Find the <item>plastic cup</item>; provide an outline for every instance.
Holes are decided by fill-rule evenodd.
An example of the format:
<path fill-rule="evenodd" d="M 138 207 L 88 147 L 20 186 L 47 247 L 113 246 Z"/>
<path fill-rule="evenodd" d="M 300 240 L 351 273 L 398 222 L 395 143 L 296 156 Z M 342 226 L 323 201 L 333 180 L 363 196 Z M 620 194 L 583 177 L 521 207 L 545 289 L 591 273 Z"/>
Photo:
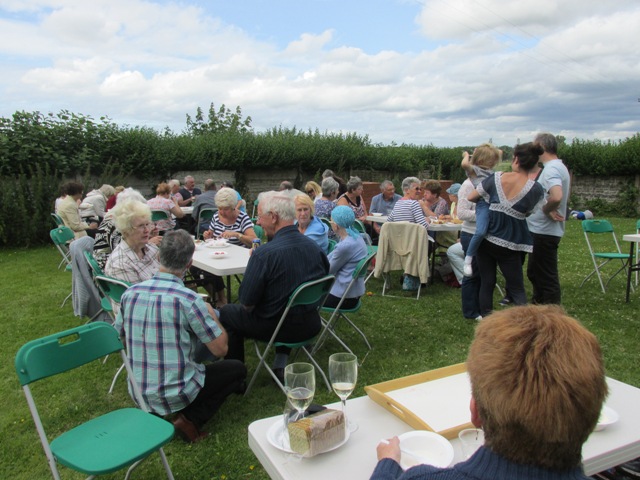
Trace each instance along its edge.
<path fill-rule="evenodd" d="M 483 429 L 471 428 L 469 429 L 465 429 L 459 432 L 458 436 L 461 444 L 463 454 L 466 459 L 470 458 L 484 443 L 484 434 Z"/>

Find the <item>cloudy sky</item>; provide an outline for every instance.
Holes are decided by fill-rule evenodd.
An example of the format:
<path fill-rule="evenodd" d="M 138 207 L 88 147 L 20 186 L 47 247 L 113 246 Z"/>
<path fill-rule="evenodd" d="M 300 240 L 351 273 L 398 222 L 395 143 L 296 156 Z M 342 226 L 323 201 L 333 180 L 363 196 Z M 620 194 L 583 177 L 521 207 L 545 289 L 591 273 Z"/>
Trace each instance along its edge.
<path fill-rule="evenodd" d="M 120 125 L 170 128 L 177 133 L 184 130 L 186 114 L 211 104 L 242 108 L 244 115 L 251 115 L 256 132 L 278 126 L 368 135 L 374 143 L 407 143 L 446 146 L 473 145 L 490 139 L 500 145 L 529 140 L 536 131 L 545 130 L 571 138 L 623 139 L 640 131 L 640 0 L 297 0 L 0 0 L 0 116 L 7 117 L 19 110 L 57 113 L 63 109 L 97 118 L 106 115 Z"/>

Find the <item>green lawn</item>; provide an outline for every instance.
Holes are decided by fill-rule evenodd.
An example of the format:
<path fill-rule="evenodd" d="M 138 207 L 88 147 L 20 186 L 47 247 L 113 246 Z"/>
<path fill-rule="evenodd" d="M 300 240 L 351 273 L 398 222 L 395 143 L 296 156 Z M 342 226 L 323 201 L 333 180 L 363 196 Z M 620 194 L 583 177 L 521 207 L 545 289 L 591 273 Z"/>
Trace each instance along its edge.
<path fill-rule="evenodd" d="M 70 303 L 60 309 L 61 300 L 70 292 L 71 274 L 57 269 L 59 253 L 52 246 L 26 250 L 0 250 L 1 292 L 0 328 L 2 387 L 0 477 L 26 480 L 49 478 L 48 467 L 13 367 L 14 356 L 19 347 L 28 340 L 78 325 L 85 321 L 74 317 Z M 364 395 L 363 386 L 464 361 L 468 345 L 473 335 L 474 323 L 463 319 L 460 310 L 460 290 L 449 288 L 438 282 L 424 290 L 419 301 L 379 296 L 382 284 L 373 278 L 367 287 L 374 295 L 365 299 L 361 312 L 354 317 L 366 332 L 374 348 L 361 368 L 356 396 Z M 624 279 L 620 275 L 613 280 L 607 293 L 603 294 L 596 279 L 591 279 L 581 290 L 578 285 L 591 268 L 579 222 L 571 220 L 567 226 L 567 235 L 561 243 L 560 264 L 564 308 L 598 336 L 603 347 L 608 375 L 640 387 L 640 349 L 638 345 L 640 291 L 633 294 L 630 304 L 624 303 Z M 285 398 L 264 372 L 248 399 L 232 396 L 207 426 L 212 435 L 205 441 L 192 447 L 176 439 L 165 448 L 176 479 L 263 479 L 268 478 L 247 445 L 247 426 L 254 420 L 282 412 Z M 95 362 L 79 372 L 34 384 L 34 395 L 41 406 L 44 423 L 50 434 L 57 434 L 76 422 L 113 408 L 131 405 L 124 381 L 119 379 L 114 395 L 106 394 L 111 380 L 120 362 L 112 355 L 106 364 Z M 134 478 L 156 479 L 164 476 L 159 459 L 156 455 L 140 467 Z M 619 235 L 634 232 L 636 220 L 613 218 L 613 223 Z M 361 340 L 347 330 L 344 335 L 357 353 L 364 356 L 365 348 Z M 319 387 L 315 400 L 319 403 L 335 402 L 338 398 Z M 330 341 L 321 352 L 322 364 L 326 365 L 329 354 L 338 350 Z M 63 478 L 85 478 L 63 469 Z M 256 359 L 249 356 L 247 361 L 251 373 Z M 622 241 L 622 248 L 627 252 L 628 245 Z M 123 478 L 115 475 L 104 478 Z"/>

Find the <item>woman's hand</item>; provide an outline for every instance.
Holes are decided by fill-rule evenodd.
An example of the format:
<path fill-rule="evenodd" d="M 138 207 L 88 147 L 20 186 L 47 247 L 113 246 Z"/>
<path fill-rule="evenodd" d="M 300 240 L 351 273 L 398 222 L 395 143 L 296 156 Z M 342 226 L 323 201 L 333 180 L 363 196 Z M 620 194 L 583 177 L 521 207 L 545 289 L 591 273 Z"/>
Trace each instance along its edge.
<path fill-rule="evenodd" d="M 205 239 L 209 239 L 213 237 L 213 231 L 211 230 L 207 230 L 203 233 L 203 236 Z"/>
<path fill-rule="evenodd" d="M 228 230 L 224 231 L 221 235 L 221 237 L 226 239 L 235 238 L 239 240 L 241 239 L 242 233 L 240 232 Z"/>
<path fill-rule="evenodd" d="M 161 244 L 162 240 L 162 236 L 154 236 L 149 239 L 149 243 L 159 246 Z"/>
<path fill-rule="evenodd" d="M 377 447 L 377 457 L 379 461 L 385 458 L 390 458 L 400 464 L 401 454 L 399 444 L 399 440 L 397 436 L 392 437 L 392 438 L 385 441 L 384 440 L 379 443 Z"/>

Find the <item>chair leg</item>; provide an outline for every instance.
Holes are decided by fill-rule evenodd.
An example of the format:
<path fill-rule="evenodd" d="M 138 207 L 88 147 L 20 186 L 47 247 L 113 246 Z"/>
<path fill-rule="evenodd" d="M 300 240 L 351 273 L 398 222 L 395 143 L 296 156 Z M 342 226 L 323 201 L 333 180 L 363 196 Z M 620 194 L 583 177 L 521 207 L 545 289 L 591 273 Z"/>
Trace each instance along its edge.
<path fill-rule="evenodd" d="M 372 347 L 366 336 L 362 330 L 352 321 L 345 315 L 341 314 L 341 316 L 356 332 L 360 334 L 368 348 L 371 351 Z M 351 350 L 350 353 L 352 353 Z"/>
<path fill-rule="evenodd" d="M 323 370 L 311 354 L 307 349 L 306 346 L 301 347 L 301 348 L 305 353 L 315 367 L 320 373 L 326 385 L 329 392 L 332 390 L 331 385 L 326 375 Z"/>
<path fill-rule="evenodd" d="M 66 296 L 62 303 L 60 308 L 63 308 L 66 303 L 72 296 L 72 292 Z"/>
<path fill-rule="evenodd" d="M 115 387 L 115 384 L 120 374 L 125 367 L 125 364 L 123 363 L 115 374 L 109 389 L 108 393 L 111 394 L 112 394 Z"/>

